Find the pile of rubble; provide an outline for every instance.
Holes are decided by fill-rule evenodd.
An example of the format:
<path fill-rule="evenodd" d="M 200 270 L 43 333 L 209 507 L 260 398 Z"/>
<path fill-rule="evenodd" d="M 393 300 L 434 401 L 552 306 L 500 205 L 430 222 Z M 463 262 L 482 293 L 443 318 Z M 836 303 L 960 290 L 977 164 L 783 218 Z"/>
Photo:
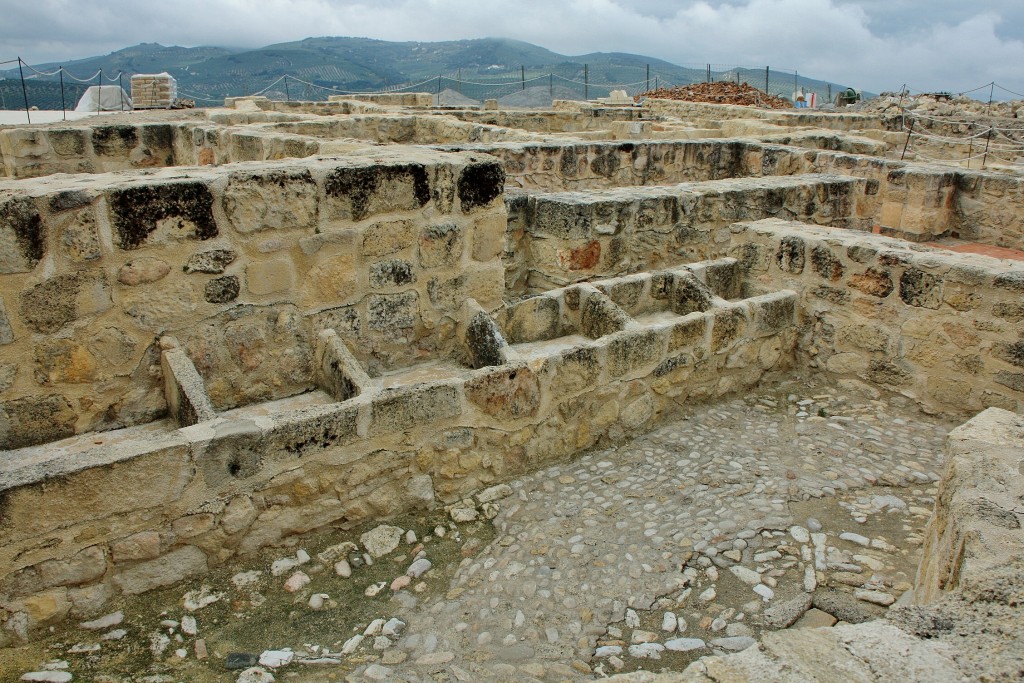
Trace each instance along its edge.
<path fill-rule="evenodd" d="M 714 82 L 710 83 L 696 83 L 690 85 L 655 89 L 636 96 L 637 101 L 647 98 L 666 99 L 693 102 L 701 102 L 750 106 L 775 109 L 789 108 L 793 106 L 789 101 L 779 97 L 767 94 L 748 84 L 738 84 L 730 82 Z"/>

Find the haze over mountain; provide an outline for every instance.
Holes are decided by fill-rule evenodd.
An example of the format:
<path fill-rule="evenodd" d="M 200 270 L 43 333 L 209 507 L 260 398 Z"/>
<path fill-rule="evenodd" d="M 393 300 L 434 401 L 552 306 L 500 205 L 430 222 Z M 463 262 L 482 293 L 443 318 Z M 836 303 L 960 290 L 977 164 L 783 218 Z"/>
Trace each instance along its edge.
<path fill-rule="evenodd" d="M 507 91 L 518 87 L 524 76 L 531 85 L 552 73 L 544 85 L 570 87 L 582 91 L 584 82 L 593 87 L 590 97 L 607 94 L 607 84 L 625 84 L 629 92 L 639 92 L 651 86 L 689 83 L 707 78 L 705 66 L 684 67 L 643 55 L 620 53 L 593 53 L 569 57 L 526 42 L 499 38 L 435 42 L 393 42 L 351 37 L 319 37 L 247 50 L 208 46 L 193 48 L 144 43 L 107 54 L 63 63 L 67 73 L 85 80 L 102 69 L 106 83 L 118 77 L 127 91 L 131 74 L 167 71 L 177 79 L 181 95 L 195 98 L 200 106 L 213 104 L 228 96 L 254 94 L 267 88 L 283 75 L 290 75 L 289 83 L 278 82 L 269 95 L 306 99 L 324 99 L 334 91 L 373 91 L 420 83 L 419 90 L 436 90 L 438 75 L 444 75 L 444 88 L 471 88 L 474 82 L 508 82 Z M 29 70 L 30 103 L 45 108 L 59 107 L 59 85 L 55 76 L 43 76 Z M 765 68 L 746 70 L 715 66 L 711 77 L 719 80 L 740 78 L 764 87 Z M 19 82 L 0 82 L 5 108 L 23 107 Z M 771 74 L 771 91 L 787 95 L 794 87 L 794 75 L 780 73 Z M 84 85 L 65 78 L 66 100 L 73 102 Z M 800 77 L 801 87 L 826 89 L 825 82 Z M 53 63 L 32 66 L 40 72 L 51 72 L 61 65 Z M 18 78 L 17 69 L 4 72 L 8 79 Z M 505 94 L 500 87 L 488 96 Z"/>

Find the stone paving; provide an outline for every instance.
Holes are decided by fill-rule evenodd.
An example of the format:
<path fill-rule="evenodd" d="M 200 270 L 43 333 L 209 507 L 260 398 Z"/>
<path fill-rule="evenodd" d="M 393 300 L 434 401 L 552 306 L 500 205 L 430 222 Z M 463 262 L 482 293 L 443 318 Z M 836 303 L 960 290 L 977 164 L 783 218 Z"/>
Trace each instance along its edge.
<path fill-rule="evenodd" d="M 795 378 L 715 405 L 694 405 L 688 416 L 633 441 L 591 453 L 490 490 L 486 495 L 448 510 L 452 523 L 419 533 L 385 526 L 359 538 L 361 548 L 337 544 L 325 550 L 279 558 L 269 572 L 237 573 L 224 590 L 233 609 L 251 619 L 295 618 L 296 610 L 324 610 L 356 636 L 326 643 L 315 630 L 300 642 L 266 642 L 263 654 L 241 655 L 217 650 L 212 614 L 203 615 L 203 593 L 189 593 L 197 618 L 173 618 L 181 606 L 162 611 L 160 632 L 119 635 L 152 651 L 155 663 L 142 672 L 112 671 L 78 681 L 238 681 L 249 683 L 277 680 L 518 681 L 583 680 L 635 669 L 680 670 L 699 657 L 747 648 L 766 630 L 861 621 L 879 616 L 912 584 L 924 525 L 931 510 L 949 422 L 921 415 L 907 399 L 880 396 L 856 381 L 827 386 Z M 261 594 L 290 592 L 287 617 L 258 612 L 263 599 L 239 599 L 251 581 L 260 581 Z M 330 598 L 325 579 L 348 582 L 378 620 Z M 68 680 L 82 654 L 49 646 L 59 657 L 38 680 Z M 493 516 L 494 541 L 475 543 L 468 527 Z M 441 535 L 464 544 L 460 552 L 441 554 Z M 392 574 L 371 576 L 363 558 Z M 95 629 L 80 638 L 112 640 Z M 117 629 L 116 618 L 98 628 Z"/>
<path fill-rule="evenodd" d="M 795 382 L 750 397 L 695 409 L 692 415 L 627 444 L 586 455 L 572 464 L 550 468 L 515 482 L 494 521 L 500 537 L 475 558 L 464 560 L 449 593 L 407 611 L 408 633 L 396 646 L 410 656 L 387 674 L 401 680 L 452 680 L 559 680 L 636 667 L 636 658 L 659 657 L 669 641 L 710 636 L 709 647 L 695 647 L 700 655 L 750 645 L 752 615 L 807 587 L 814 592 L 818 578 L 807 549 L 826 558 L 821 570 L 831 569 L 861 590 L 862 600 L 840 600 L 846 621 L 869 618 L 875 603 L 889 603 L 912 583 L 916 560 L 904 561 L 902 572 L 884 576 L 902 555 L 893 538 L 869 538 L 855 532 L 873 516 L 887 509 L 915 518 L 914 525 L 897 525 L 902 544 L 914 548 L 930 509 L 948 425 L 937 421 L 901 418 L 897 405 L 855 397 L 841 389 L 808 391 Z M 827 504 L 820 500 L 821 519 L 796 518 L 792 503 L 838 495 L 846 514 L 826 520 Z M 610 663 L 593 657 L 599 644 Z M 888 486 L 881 496 L 867 486 Z M 733 567 L 750 567 L 746 573 L 725 571 Z M 674 643 L 678 649 L 697 643 Z"/>

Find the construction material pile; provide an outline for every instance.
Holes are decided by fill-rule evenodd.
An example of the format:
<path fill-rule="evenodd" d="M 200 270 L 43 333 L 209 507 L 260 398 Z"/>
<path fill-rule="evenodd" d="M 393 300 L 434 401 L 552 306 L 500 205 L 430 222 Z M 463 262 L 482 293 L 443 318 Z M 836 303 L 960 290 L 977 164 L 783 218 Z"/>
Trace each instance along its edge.
<path fill-rule="evenodd" d="M 173 107 L 177 98 L 177 84 L 175 79 L 169 74 L 165 72 L 158 74 L 141 74 L 133 75 L 131 79 L 132 100 L 136 109 L 169 109 Z"/>
<path fill-rule="evenodd" d="M 694 102 L 741 105 L 775 109 L 792 108 L 791 102 L 782 98 L 767 94 L 746 83 L 738 83 L 724 82 L 699 83 L 683 86 L 656 89 L 638 95 L 635 99 L 652 98 Z"/>

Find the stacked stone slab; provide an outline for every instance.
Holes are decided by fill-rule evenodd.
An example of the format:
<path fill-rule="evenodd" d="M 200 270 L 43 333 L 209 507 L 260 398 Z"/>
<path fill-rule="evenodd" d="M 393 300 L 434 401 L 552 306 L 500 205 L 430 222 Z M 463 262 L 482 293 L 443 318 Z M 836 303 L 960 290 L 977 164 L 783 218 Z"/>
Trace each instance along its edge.
<path fill-rule="evenodd" d="M 137 74 L 131 77 L 131 93 L 134 109 L 168 109 L 172 107 L 178 96 L 176 79 L 166 72 L 158 74 Z"/>

